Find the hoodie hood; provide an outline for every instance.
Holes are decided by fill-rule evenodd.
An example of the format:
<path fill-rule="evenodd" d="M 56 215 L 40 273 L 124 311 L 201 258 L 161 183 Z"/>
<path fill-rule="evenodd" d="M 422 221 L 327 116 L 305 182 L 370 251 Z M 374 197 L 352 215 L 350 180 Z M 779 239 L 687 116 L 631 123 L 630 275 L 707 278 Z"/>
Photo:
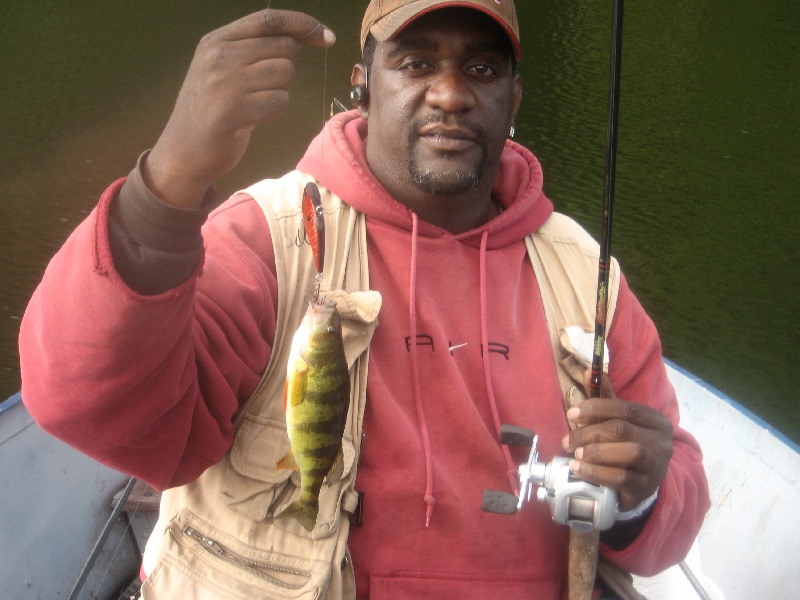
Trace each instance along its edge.
<path fill-rule="evenodd" d="M 369 124 L 355 110 L 335 115 L 312 142 L 296 168 L 301 171 L 312 175 L 315 179 L 353 207 L 367 216 L 410 231 L 415 220 L 410 210 L 392 197 L 372 173 L 366 161 L 365 152 Z M 502 214 L 478 228 L 455 236 L 437 226 L 422 221 L 418 221 L 418 235 L 424 237 L 451 236 L 470 247 L 479 247 L 484 234 L 488 234 L 487 249 L 496 249 L 518 241 L 539 228 L 553 212 L 553 205 L 542 191 L 543 176 L 540 163 L 530 151 L 509 139 L 501 157 L 493 188 L 493 195 L 503 209 Z"/>

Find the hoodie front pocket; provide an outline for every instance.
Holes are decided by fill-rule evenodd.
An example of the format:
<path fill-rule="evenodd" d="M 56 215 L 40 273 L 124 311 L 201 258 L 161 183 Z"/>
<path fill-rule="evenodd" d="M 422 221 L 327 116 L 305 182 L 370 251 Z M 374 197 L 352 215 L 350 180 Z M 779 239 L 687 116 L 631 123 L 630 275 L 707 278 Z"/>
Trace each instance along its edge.
<path fill-rule="evenodd" d="M 418 573 L 398 571 L 389 573 L 371 573 L 370 578 L 370 596 L 387 600 L 413 600 L 419 598 L 435 598 L 439 600 L 484 600 L 488 598 L 501 598 L 505 600 L 526 600 L 533 598 L 540 600 L 558 600 L 562 598 L 561 581 L 556 579 L 529 580 L 486 576 L 482 577 L 476 574 L 463 575 Z"/>

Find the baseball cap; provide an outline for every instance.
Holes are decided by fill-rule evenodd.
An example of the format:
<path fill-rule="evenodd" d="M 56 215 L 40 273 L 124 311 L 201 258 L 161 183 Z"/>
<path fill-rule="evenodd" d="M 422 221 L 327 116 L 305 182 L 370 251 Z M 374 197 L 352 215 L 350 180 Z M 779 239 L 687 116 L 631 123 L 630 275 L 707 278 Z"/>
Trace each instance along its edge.
<path fill-rule="evenodd" d="M 366 10 L 362 24 L 360 41 L 362 52 L 369 32 L 379 41 L 387 41 L 407 25 L 417 18 L 432 11 L 449 7 L 463 7 L 475 9 L 491 17 L 499 23 L 510 39 L 517 60 L 521 59 L 521 52 L 519 28 L 513 0 L 371 0 Z"/>

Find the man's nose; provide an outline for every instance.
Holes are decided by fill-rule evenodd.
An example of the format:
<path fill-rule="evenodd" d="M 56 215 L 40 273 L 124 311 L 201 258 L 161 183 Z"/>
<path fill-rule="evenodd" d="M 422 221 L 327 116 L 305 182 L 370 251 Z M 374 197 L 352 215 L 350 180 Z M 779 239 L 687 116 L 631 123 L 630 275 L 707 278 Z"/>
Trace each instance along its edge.
<path fill-rule="evenodd" d="M 475 98 L 464 73 L 457 69 L 444 69 L 436 74 L 426 93 L 426 101 L 431 107 L 438 108 L 446 112 L 455 113 L 471 109 L 475 104 Z"/>

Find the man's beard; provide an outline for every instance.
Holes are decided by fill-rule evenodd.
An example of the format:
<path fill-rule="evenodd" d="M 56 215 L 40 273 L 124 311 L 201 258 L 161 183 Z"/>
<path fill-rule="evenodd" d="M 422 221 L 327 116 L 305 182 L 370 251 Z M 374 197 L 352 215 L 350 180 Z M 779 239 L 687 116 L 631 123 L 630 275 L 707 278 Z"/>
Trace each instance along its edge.
<path fill-rule="evenodd" d="M 476 135 L 481 151 L 481 158 L 477 165 L 473 168 L 463 165 L 454 168 L 440 167 L 434 169 L 426 165 L 421 165 L 412 153 L 408 163 L 408 170 L 415 184 L 427 193 L 445 195 L 456 195 L 468 192 L 476 188 L 484 175 L 487 155 L 486 135 L 484 130 L 479 126 L 470 124 L 460 121 L 458 125 L 468 128 Z M 416 141 L 416 132 L 424 125 L 441 120 L 437 118 L 430 118 L 414 123 L 409 136 L 409 146 Z"/>
<path fill-rule="evenodd" d="M 412 158 L 409 165 L 409 171 L 415 184 L 428 193 L 444 195 L 456 195 L 470 191 L 476 188 L 483 174 L 483 168 L 484 160 L 482 160 L 476 169 L 468 171 L 464 170 L 420 168 Z"/>

